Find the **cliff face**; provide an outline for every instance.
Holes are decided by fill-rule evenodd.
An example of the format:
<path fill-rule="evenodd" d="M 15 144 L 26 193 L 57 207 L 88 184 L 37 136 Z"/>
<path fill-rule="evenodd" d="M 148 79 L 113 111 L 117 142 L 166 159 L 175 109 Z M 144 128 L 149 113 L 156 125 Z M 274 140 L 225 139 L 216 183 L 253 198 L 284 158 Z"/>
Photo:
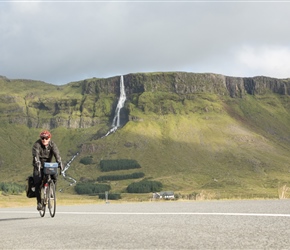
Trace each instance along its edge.
<path fill-rule="evenodd" d="M 130 94 L 138 92 L 149 91 L 166 91 L 181 94 L 211 93 L 222 95 L 228 95 L 232 97 L 241 97 L 246 94 L 256 95 L 257 94 L 261 95 L 270 92 L 285 95 L 290 95 L 290 79 L 279 79 L 264 77 L 262 76 L 250 78 L 244 78 L 232 77 L 214 74 L 201 74 L 177 72 L 175 73 L 163 73 L 141 74 L 132 74 L 124 76 L 124 79 L 126 88 L 126 92 Z"/>
<path fill-rule="evenodd" d="M 256 95 L 257 94 L 261 95 L 270 92 L 285 95 L 290 95 L 290 79 L 278 79 L 261 76 L 250 78 L 232 77 L 208 73 L 202 74 L 178 72 L 173 72 L 171 73 L 163 73 L 129 74 L 124 76 L 124 82 L 127 95 L 130 95 L 135 93 L 165 91 L 179 94 L 212 93 L 222 95 L 228 95 L 232 97 L 241 97 L 246 94 Z M 78 83 L 82 85 L 83 94 L 90 94 L 109 93 L 118 95 L 119 91 L 119 76 L 106 79 L 97 79 L 85 80 Z"/>
<path fill-rule="evenodd" d="M 1 89 L 0 96 L 0 119 L 4 122 L 15 123 L 37 128 L 42 127 L 52 129 L 60 126 L 68 128 L 86 128 L 104 123 L 110 124 L 118 99 L 120 91 L 120 77 L 117 76 L 105 79 L 100 79 L 94 78 L 72 83 L 62 86 L 56 86 L 40 82 L 25 80 L 10 80 L 4 77 L 0 77 L 0 85 Z M 248 95 L 264 95 L 268 93 L 273 93 L 281 95 L 290 95 L 290 79 L 277 79 L 260 76 L 251 78 L 243 78 L 231 77 L 214 74 L 200 74 L 179 72 L 162 73 L 130 74 L 124 76 L 124 82 L 127 99 L 124 111 L 122 116 L 128 116 L 130 112 L 130 105 L 145 110 L 144 106 L 141 102 L 141 95 L 147 98 L 144 102 L 150 103 L 155 97 L 155 102 L 159 98 L 169 98 L 171 102 L 178 103 L 180 110 L 184 104 L 184 100 L 189 99 L 195 94 L 213 94 L 233 98 L 242 98 Z M 165 108 L 167 112 L 175 112 L 174 108 L 168 109 Z M 148 98 L 149 93 L 157 96 Z M 133 116 L 125 119 L 135 119 Z M 162 97 L 156 93 L 163 93 Z M 170 96 L 165 96 L 165 93 L 170 94 Z"/>

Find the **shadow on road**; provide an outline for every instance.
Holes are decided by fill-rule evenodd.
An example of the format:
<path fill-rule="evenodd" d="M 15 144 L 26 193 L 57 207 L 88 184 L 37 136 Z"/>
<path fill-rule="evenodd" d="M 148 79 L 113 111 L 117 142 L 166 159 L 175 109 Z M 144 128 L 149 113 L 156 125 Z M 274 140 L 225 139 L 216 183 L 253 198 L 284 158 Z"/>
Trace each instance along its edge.
<path fill-rule="evenodd" d="M 16 221 L 20 220 L 35 219 L 39 219 L 35 217 L 30 217 L 32 218 L 10 218 L 0 219 L 0 223 L 2 221 Z"/>

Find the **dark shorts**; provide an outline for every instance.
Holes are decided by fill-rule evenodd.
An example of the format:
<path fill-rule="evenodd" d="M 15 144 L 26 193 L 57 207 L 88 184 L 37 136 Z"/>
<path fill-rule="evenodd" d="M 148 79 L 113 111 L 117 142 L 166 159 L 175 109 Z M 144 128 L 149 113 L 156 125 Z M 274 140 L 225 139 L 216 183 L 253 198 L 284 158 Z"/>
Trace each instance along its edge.
<path fill-rule="evenodd" d="M 41 169 L 41 173 L 40 177 L 39 174 L 38 169 L 34 167 L 33 174 L 34 182 L 35 186 L 41 186 L 39 185 L 43 182 L 42 181 L 45 177 L 43 173 L 43 169 Z M 55 183 L 57 180 L 58 174 L 54 174 L 56 175 L 51 175 L 51 177 L 54 181 Z"/>

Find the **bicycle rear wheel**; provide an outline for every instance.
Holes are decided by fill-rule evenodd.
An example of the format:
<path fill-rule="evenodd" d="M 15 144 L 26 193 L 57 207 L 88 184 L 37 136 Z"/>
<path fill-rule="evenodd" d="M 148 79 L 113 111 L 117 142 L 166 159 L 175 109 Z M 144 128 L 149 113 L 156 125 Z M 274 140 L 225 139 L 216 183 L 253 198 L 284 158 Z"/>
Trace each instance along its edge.
<path fill-rule="evenodd" d="M 44 189 L 42 186 L 41 191 L 41 198 L 42 210 L 39 210 L 40 216 L 43 217 L 44 217 L 46 210 L 46 200 L 47 194 L 48 193 L 44 194 Z"/>
<path fill-rule="evenodd" d="M 55 216 L 56 206 L 56 200 L 55 185 L 53 181 L 51 181 L 49 185 L 48 203 L 48 206 L 51 217 L 54 217 Z"/>

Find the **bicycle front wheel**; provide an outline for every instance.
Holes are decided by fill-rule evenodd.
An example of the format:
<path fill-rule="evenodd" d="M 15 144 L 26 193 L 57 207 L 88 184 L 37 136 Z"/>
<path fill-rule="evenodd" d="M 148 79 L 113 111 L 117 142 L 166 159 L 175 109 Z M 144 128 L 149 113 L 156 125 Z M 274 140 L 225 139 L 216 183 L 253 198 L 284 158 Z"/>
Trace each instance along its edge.
<path fill-rule="evenodd" d="M 54 217 L 55 216 L 56 206 L 56 200 L 55 185 L 53 181 L 51 181 L 49 185 L 48 203 L 48 206 L 51 217 Z"/>
<path fill-rule="evenodd" d="M 40 210 L 39 211 L 41 217 L 44 217 L 46 209 L 46 203 L 47 191 L 45 195 L 44 191 L 45 193 L 45 190 L 42 186 L 41 191 L 41 199 L 42 209 Z"/>

